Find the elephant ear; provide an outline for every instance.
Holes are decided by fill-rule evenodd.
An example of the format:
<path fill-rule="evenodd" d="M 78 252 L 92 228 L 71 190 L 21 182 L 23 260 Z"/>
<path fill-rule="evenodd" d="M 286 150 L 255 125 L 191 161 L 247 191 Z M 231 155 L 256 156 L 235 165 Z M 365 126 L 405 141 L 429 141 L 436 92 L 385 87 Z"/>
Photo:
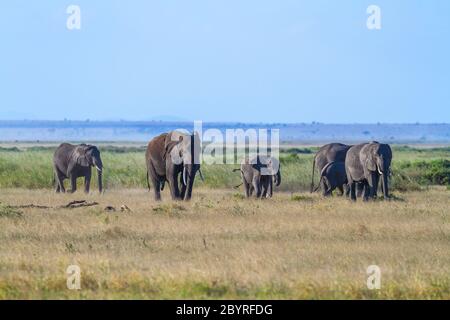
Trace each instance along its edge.
<path fill-rule="evenodd" d="M 89 162 L 87 156 L 87 151 L 89 147 L 90 146 L 78 146 L 73 154 L 74 161 L 79 165 L 84 167 L 88 167 L 89 166 Z"/>
<path fill-rule="evenodd" d="M 368 156 L 366 160 L 366 166 L 368 170 L 372 171 L 376 171 L 377 169 L 377 167 L 375 157 L 375 146 L 371 146 Z"/>
<path fill-rule="evenodd" d="M 79 146 L 75 148 L 70 157 L 67 169 L 67 177 L 70 177 L 71 173 L 76 165 L 85 166 L 89 166 L 89 164 L 88 160 L 86 156 L 86 151 L 85 151 L 83 146 Z"/>
<path fill-rule="evenodd" d="M 176 151 L 178 157 L 182 157 L 182 148 L 179 147 L 183 140 L 183 136 L 180 134 L 176 132 L 171 132 L 166 136 L 165 141 L 164 149 L 162 157 L 164 161 L 165 160 L 172 155 L 171 154 L 174 150 L 175 148 L 175 153 Z"/>
<path fill-rule="evenodd" d="M 278 159 L 273 157 L 271 157 L 271 167 L 273 171 L 274 176 L 275 175 L 279 172 L 280 168 L 280 163 Z"/>

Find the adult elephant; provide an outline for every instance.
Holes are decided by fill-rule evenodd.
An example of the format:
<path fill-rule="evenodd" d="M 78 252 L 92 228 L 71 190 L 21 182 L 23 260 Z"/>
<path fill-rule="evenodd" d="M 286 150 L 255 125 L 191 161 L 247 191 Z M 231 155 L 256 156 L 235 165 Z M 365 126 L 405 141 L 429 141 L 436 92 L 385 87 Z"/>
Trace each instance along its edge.
<path fill-rule="evenodd" d="M 380 177 L 382 178 L 382 189 L 385 199 L 389 199 L 388 177 L 390 172 L 390 168 L 392 157 L 392 151 L 389 145 L 376 142 L 370 142 L 353 146 L 348 150 L 345 162 L 345 166 L 348 182 L 350 189 L 350 195 L 352 200 L 356 200 L 356 183 L 360 183 L 364 184 L 364 200 L 375 197 L 377 190 Z"/>
<path fill-rule="evenodd" d="M 53 161 L 56 186 L 56 193 L 65 192 L 64 181 L 66 179 L 70 179 L 71 183 L 71 193 L 75 192 L 77 188 L 77 178 L 84 177 L 84 191 L 88 194 L 90 187 L 91 173 L 91 167 L 95 167 L 97 169 L 98 179 L 98 184 L 99 192 L 102 193 L 102 178 L 103 164 L 100 155 L 100 151 L 96 146 L 84 144 L 74 145 L 67 143 L 62 143 L 56 150 L 54 154 Z"/>
<path fill-rule="evenodd" d="M 245 195 L 248 199 L 255 191 L 255 198 L 271 198 L 273 194 L 273 183 L 278 187 L 281 183 L 281 172 L 279 160 L 273 157 L 259 155 L 251 159 L 245 158 L 241 164 L 241 168 L 235 170 L 240 170 L 241 174 L 242 182 L 244 186 Z"/>
<path fill-rule="evenodd" d="M 314 157 L 312 169 L 312 176 L 311 187 L 310 191 L 313 192 L 314 190 L 314 177 L 315 167 L 322 174 L 324 168 L 329 164 L 335 162 L 345 162 L 346 155 L 351 146 L 346 144 L 338 143 L 331 143 L 321 147 L 317 152 Z M 323 178 L 319 183 L 323 191 L 328 189 Z"/>
<path fill-rule="evenodd" d="M 161 196 L 160 191 L 163 190 L 165 181 L 169 184 L 172 200 L 190 200 L 192 195 L 192 191 L 196 173 L 199 172 L 202 180 L 203 178 L 200 168 L 200 139 L 198 133 L 193 134 L 189 134 L 176 131 L 171 132 L 162 134 L 156 137 L 149 142 L 146 152 L 147 178 L 148 186 L 150 189 L 150 181 L 154 189 L 154 196 L 157 201 L 161 200 Z M 178 181 L 180 182 L 181 188 L 180 190 Z"/>

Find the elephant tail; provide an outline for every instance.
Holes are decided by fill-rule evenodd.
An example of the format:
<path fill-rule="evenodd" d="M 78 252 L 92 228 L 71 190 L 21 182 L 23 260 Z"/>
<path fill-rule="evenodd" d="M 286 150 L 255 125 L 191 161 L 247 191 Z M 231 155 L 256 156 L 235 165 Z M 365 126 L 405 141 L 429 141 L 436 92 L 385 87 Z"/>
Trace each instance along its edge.
<path fill-rule="evenodd" d="M 314 187 L 314 180 L 315 164 L 316 156 L 314 156 L 312 170 L 312 179 L 310 189 L 310 193 L 315 192 L 313 191 Z M 320 186 L 320 183 L 319 184 Z"/>
<path fill-rule="evenodd" d="M 324 177 L 325 176 L 321 176 L 319 182 L 317 186 L 312 192 L 317 192 L 320 187 L 320 185 Z"/>
<path fill-rule="evenodd" d="M 240 184 L 233 187 L 234 189 L 238 189 L 239 187 L 243 185 L 243 182 L 241 183 Z"/>
<path fill-rule="evenodd" d="M 238 171 L 243 174 L 243 170 L 242 172 L 241 168 L 237 168 L 239 169 L 235 169 L 231 170 L 234 172 L 238 172 Z M 243 182 L 241 183 L 240 184 L 233 187 L 235 189 L 236 189 L 243 185 L 245 183 Z M 244 176 L 242 174 L 242 176 L 244 180 Z"/>
<path fill-rule="evenodd" d="M 147 185 L 149 191 L 150 190 L 149 175 L 148 169 L 147 171 L 146 177 L 147 181 Z"/>

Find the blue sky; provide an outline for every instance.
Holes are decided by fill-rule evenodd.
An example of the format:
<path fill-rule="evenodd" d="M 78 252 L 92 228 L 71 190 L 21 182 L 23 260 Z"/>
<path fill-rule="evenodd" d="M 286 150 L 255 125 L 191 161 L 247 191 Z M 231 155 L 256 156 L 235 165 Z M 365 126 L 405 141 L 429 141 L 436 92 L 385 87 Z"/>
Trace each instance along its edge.
<path fill-rule="evenodd" d="M 5 0 L 0 2 L 0 119 L 37 119 L 148 120 L 158 118 L 215 121 L 278 122 L 375 123 L 450 122 L 450 0 L 349 1 L 297 0 L 134 0 L 130 1 L 92 0 L 49 0 L 43 1 Z M 81 30 L 69 31 L 66 27 L 66 9 L 72 3 L 81 7 Z M 366 29 L 367 7 L 371 4 L 379 5 L 382 15 L 382 30 Z"/>

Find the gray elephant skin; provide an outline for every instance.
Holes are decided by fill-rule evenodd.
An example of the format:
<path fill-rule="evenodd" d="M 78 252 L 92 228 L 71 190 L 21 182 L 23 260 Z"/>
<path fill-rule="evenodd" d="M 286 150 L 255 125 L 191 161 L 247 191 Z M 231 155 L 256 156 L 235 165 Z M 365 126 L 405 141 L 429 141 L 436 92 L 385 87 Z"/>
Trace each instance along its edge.
<path fill-rule="evenodd" d="M 317 152 L 314 157 L 312 171 L 312 178 L 310 191 L 313 192 L 314 190 L 314 179 L 315 167 L 321 173 L 326 165 L 333 162 L 345 162 L 346 155 L 351 146 L 345 144 L 339 143 L 331 143 L 321 147 Z M 327 190 L 327 186 L 323 184 L 325 182 L 322 180 L 318 185 L 322 187 L 322 191 Z"/>
<path fill-rule="evenodd" d="M 199 155 L 200 157 L 200 139 L 198 133 L 190 134 L 176 131 L 172 131 L 160 135 L 151 140 L 148 144 L 146 152 L 147 178 L 148 186 L 153 185 L 155 200 L 161 200 L 161 190 L 163 190 L 166 180 L 169 185 L 171 196 L 173 200 L 190 200 L 192 195 L 193 185 L 197 171 L 204 180 L 200 170 Z"/>
<path fill-rule="evenodd" d="M 330 196 L 335 189 L 338 188 L 341 194 L 347 193 L 347 179 L 345 167 L 345 162 L 341 161 L 334 161 L 325 165 L 320 174 L 320 179 L 319 184 L 314 191 L 315 193 L 322 185 L 322 190 L 323 196 Z"/>
<path fill-rule="evenodd" d="M 247 198 L 251 197 L 254 191 L 256 198 L 271 198 L 273 195 L 273 184 L 278 187 L 281 183 L 281 172 L 279 160 L 273 157 L 259 155 L 251 159 L 246 158 L 242 163 L 240 169 L 242 181 L 244 188 L 245 195 Z"/>
<path fill-rule="evenodd" d="M 56 150 L 53 157 L 54 171 L 56 186 L 56 193 L 65 192 L 64 181 L 65 179 L 69 179 L 71 183 L 71 188 L 70 192 L 75 192 L 77 188 L 77 178 L 84 177 L 84 191 L 88 194 L 90 187 L 90 182 L 92 173 L 91 168 L 94 167 L 97 169 L 98 179 L 98 184 L 99 192 L 102 193 L 102 180 L 103 164 L 101 158 L 99 149 L 95 146 L 86 144 L 74 145 L 67 143 L 62 143 Z"/>
<path fill-rule="evenodd" d="M 392 151 L 389 145 L 376 142 L 370 142 L 353 146 L 348 150 L 345 162 L 345 166 L 348 182 L 350 189 L 350 195 L 352 200 L 356 200 L 355 187 L 356 183 L 362 183 L 364 186 L 364 193 L 363 198 L 366 200 L 377 196 L 378 183 L 381 177 L 383 194 L 385 199 L 389 199 L 389 194 L 388 179 L 390 172 L 390 167 L 392 159 Z"/>

